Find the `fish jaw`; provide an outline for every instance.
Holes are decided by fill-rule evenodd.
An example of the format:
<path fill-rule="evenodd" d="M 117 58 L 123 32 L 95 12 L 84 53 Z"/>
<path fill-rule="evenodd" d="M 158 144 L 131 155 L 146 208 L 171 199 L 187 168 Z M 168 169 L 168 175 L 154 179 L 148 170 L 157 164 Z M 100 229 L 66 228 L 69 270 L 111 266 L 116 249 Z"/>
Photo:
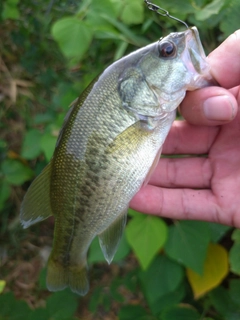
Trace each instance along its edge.
<path fill-rule="evenodd" d="M 191 76 L 191 80 L 187 85 L 187 90 L 191 91 L 194 90 L 211 85 L 213 81 L 210 71 L 210 66 L 206 59 L 206 57 L 199 35 L 198 31 L 196 27 L 192 27 L 185 32 L 186 36 L 186 48 L 182 55 L 182 60 L 185 64 L 186 68 Z"/>

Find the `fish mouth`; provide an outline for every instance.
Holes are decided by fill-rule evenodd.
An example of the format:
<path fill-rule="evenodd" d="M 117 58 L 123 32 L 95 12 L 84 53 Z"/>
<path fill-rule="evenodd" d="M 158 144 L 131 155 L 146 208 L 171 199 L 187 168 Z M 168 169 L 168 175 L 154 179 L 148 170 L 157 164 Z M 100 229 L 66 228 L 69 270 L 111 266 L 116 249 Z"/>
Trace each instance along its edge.
<path fill-rule="evenodd" d="M 199 35 L 198 31 L 196 27 L 190 27 L 185 33 L 186 49 L 183 54 L 182 58 L 187 69 L 191 73 L 191 77 L 192 81 L 189 85 L 188 90 L 194 90 L 197 88 L 208 86 L 212 82 L 212 78 L 210 72 L 210 67 L 206 59 L 206 57 Z"/>

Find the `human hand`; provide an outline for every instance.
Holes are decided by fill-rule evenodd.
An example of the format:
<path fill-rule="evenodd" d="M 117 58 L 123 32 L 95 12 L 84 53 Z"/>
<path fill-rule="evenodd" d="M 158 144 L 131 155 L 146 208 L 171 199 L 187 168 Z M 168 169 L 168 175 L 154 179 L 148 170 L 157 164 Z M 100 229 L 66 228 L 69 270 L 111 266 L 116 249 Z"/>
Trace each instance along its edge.
<path fill-rule="evenodd" d="M 238 30 L 209 55 L 208 59 L 213 77 L 221 87 L 209 87 L 188 93 L 180 107 L 181 113 L 187 121 L 175 121 L 163 147 L 163 155 L 193 155 L 190 157 L 161 159 L 148 184 L 137 193 L 130 203 L 131 208 L 145 213 L 158 215 L 175 219 L 183 219 L 202 220 L 240 227 L 240 113 L 239 109 L 240 103 L 240 30 Z M 198 157 L 206 153 L 208 157 Z"/>

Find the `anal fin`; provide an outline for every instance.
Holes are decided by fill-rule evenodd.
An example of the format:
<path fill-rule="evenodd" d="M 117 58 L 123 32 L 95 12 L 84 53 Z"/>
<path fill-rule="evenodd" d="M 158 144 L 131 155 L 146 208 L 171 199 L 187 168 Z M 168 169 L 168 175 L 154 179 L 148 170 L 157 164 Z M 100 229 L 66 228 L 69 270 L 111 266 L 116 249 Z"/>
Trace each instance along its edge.
<path fill-rule="evenodd" d="M 30 186 L 25 196 L 21 205 L 20 212 L 20 219 L 22 224 L 25 229 L 33 224 L 34 224 L 47 218 L 52 215 L 51 207 L 50 202 L 50 186 L 51 170 L 52 164 L 51 161 L 35 179 Z"/>
<path fill-rule="evenodd" d="M 107 229 L 100 234 L 98 235 L 99 239 L 100 246 L 107 262 L 110 264 L 116 252 L 123 233 L 126 224 L 127 216 L 127 210 L 124 210 L 124 211 Z"/>

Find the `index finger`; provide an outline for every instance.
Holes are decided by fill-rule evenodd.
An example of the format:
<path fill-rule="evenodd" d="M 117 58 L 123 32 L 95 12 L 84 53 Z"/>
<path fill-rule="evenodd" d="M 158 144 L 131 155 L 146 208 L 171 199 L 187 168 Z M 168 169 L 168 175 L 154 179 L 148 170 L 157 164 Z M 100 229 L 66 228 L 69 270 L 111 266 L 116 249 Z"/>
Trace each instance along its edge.
<path fill-rule="evenodd" d="M 174 121 L 169 133 L 163 146 L 163 154 L 167 155 L 172 154 L 207 154 L 219 131 L 220 127 L 218 126 L 198 126 L 192 125 L 185 121 Z"/>
<path fill-rule="evenodd" d="M 220 46 L 210 53 L 207 59 L 211 67 L 211 72 L 214 79 L 223 87 L 228 89 L 240 85 L 240 29 L 229 36 Z"/>

